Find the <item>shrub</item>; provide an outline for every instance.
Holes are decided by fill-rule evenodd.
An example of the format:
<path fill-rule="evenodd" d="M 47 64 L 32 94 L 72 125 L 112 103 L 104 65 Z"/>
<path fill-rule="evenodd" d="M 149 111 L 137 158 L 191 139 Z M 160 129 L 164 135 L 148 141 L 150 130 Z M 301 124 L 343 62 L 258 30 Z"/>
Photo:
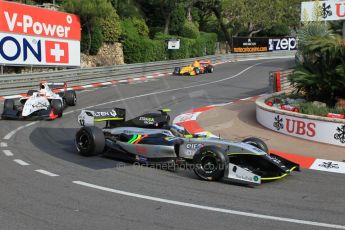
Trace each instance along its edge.
<path fill-rule="evenodd" d="M 115 10 L 111 12 L 111 13 L 107 18 L 103 19 L 101 19 L 100 24 L 104 41 L 107 42 L 117 42 L 119 39 L 122 32 L 121 23 L 120 24 L 120 19 Z"/>
<path fill-rule="evenodd" d="M 188 38 L 195 39 L 200 35 L 200 33 L 198 29 L 194 24 L 193 22 L 188 21 L 187 20 L 183 26 L 181 34 L 181 36 Z"/>
<path fill-rule="evenodd" d="M 103 38 L 102 31 L 99 27 L 95 27 L 93 31 L 92 32 L 92 38 L 91 43 L 90 50 L 89 54 L 92 55 L 96 55 L 98 52 L 103 43 Z"/>

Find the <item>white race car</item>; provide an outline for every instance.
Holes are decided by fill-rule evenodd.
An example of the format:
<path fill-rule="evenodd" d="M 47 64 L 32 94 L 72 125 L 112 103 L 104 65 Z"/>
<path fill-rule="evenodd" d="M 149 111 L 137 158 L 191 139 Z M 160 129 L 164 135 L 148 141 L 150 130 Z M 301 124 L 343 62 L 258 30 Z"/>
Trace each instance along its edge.
<path fill-rule="evenodd" d="M 77 102 L 76 94 L 74 90 L 67 90 L 67 83 L 55 83 L 41 82 L 39 90 L 28 90 L 27 95 L 17 99 L 6 99 L 4 102 L 4 107 L 2 115 L 1 114 L 2 119 L 43 119 L 52 120 L 62 116 L 64 108 L 67 106 L 75 106 Z"/>

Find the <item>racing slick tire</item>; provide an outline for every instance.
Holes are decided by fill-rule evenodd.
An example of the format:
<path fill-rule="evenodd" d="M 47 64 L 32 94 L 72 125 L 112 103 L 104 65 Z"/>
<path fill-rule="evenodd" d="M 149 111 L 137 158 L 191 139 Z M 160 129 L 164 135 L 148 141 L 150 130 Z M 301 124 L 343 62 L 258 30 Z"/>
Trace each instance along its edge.
<path fill-rule="evenodd" d="M 4 104 L 4 111 L 13 110 L 15 109 L 15 101 L 12 99 L 5 99 Z"/>
<path fill-rule="evenodd" d="M 39 91 L 37 90 L 28 90 L 27 92 L 27 96 L 32 96 L 33 94 L 34 93 Z"/>
<path fill-rule="evenodd" d="M 208 73 L 213 73 L 214 71 L 214 66 L 210 65 L 207 67 Z"/>
<path fill-rule="evenodd" d="M 224 176 L 224 173 L 229 164 L 229 160 L 225 153 L 219 147 L 215 146 L 205 146 L 201 148 L 200 148 L 194 156 L 193 159 L 194 167 L 194 171 L 197 176 L 204 180 L 212 181 L 216 181 L 220 179 Z"/>
<path fill-rule="evenodd" d="M 54 111 L 54 112 L 58 117 L 62 117 L 63 111 L 63 106 L 62 101 L 57 99 L 53 99 L 51 102 L 51 107 Z"/>
<path fill-rule="evenodd" d="M 252 137 L 248 138 L 245 139 L 241 141 L 245 143 L 246 143 L 258 148 L 263 151 L 267 153 L 269 152 L 268 149 L 268 148 L 265 142 L 258 138 Z"/>
<path fill-rule="evenodd" d="M 194 68 L 195 75 L 199 75 L 200 73 L 200 69 L 197 67 Z"/>
<path fill-rule="evenodd" d="M 68 90 L 70 91 L 66 91 L 64 95 L 65 100 L 67 105 L 70 106 L 75 106 L 77 102 L 77 99 L 76 94 L 74 90 Z"/>
<path fill-rule="evenodd" d="M 180 67 L 175 67 L 173 73 L 175 75 L 180 75 Z"/>
<path fill-rule="evenodd" d="M 80 155 L 87 156 L 95 156 L 100 154 L 104 151 L 105 145 L 105 138 L 103 133 L 102 130 L 97 127 L 93 126 L 89 126 L 85 127 L 82 127 L 76 134 L 75 141 L 76 147 Z"/>

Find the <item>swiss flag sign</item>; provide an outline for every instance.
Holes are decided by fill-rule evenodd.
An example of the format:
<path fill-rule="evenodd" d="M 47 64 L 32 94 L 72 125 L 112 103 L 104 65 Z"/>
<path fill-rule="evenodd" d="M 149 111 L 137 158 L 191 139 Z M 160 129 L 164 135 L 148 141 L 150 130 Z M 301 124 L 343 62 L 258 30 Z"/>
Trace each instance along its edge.
<path fill-rule="evenodd" d="M 68 43 L 66 42 L 49 41 L 45 41 L 46 53 L 46 63 L 69 63 L 69 50 Z"/>

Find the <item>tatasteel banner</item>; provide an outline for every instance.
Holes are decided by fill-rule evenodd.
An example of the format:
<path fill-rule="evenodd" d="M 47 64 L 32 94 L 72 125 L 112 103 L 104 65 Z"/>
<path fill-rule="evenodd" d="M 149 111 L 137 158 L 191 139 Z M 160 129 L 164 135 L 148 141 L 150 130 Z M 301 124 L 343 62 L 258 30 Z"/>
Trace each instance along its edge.
<path fill-rule="evenodd" d="M 341 20 L 345 20 L 345 1 L 343 0 L 330 0 L 326 1 L 316 1 L 302 2 L 301 7 L 301 21 L 320 21 Z"/>
<path fill-rule="evenodd" d="M 10 2 L 0 1 L 0 64 L 13 65 L 24 65 L 55 66 L 80 66 L 80 21 L 78 16 L 71 14 Z"/>
<path fill-rule="evenodd" d="M 316 120 L 301 118 L 282 114 L 278 114 L 256 107 L 256 113 L 257 121 L 262 125 L 268 128 L 277 132 L 301 138 L 309 140 L 331 144 L 345 147 L 345 123 L 339 123 Z"/>

